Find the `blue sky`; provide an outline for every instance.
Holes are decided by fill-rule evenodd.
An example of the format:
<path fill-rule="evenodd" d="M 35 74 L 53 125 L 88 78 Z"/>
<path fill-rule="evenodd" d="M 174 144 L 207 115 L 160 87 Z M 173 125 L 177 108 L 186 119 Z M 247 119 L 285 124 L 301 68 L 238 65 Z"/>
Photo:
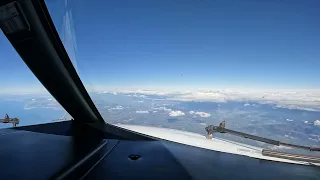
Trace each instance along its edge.
<path fill-rule="evenodd" d="M 69 2 L 68 9 L 71 9 L 75 37 L 72 41 L 77 47 L 75 54 L 78 71 L 85 84 L 92 89 L 113 88 L 191 88 L 228 88 L 311 89 L 320 88 L 320 35 L 320 2 L 315 0 L 301 1 L 255 1 L 251 0 L 237 1 L 220 0 L 216 1 L 173 0 L 155 1 L 80 1 Z M 0 78 L 0 83 L 11 87 L 32 88 L 41 86 L 19 58 L 1 35 L 0 40 L 0 63 L 7 66 L 0 66 Z M 46 0 L 47 4 L 55 24 L 60 34 L 67 29 L 63 22 L 64 8 L 64 2 L 56 0 Z"/>

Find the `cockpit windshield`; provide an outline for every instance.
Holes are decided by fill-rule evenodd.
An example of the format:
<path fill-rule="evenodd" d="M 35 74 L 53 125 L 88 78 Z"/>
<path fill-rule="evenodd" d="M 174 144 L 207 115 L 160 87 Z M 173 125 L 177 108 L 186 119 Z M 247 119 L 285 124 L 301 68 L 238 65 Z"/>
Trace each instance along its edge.
<path fill-rule="evenodd" d="M 77 72 L 103 118 L 108 123 L 127 128 L 134 128 L 138 131 L 146 127 L 156 128 L 160 134 L 161 129 L 174 129 L 176 133 L 184 132 L 211 136 L 215 138 L 266 149 L 320 155 L 314 151 L 287 146 L 293 144 L 308 147 L 319 147 L 320 143 L 320 73 L 320 23 L 320 5 L 318 1 L 205 1 L 150 1 L 144 0 L 96 1 L 47 0 L 46 4 L 60 37 Z M 270 139 L 283 144 L 268 143 L 248 139 L 248 135 Z M 219 126 L 216 132 L 207 134 L 206 130 L 210 125 Z M 235 132 L 245 133 L 234 137 Z"/>

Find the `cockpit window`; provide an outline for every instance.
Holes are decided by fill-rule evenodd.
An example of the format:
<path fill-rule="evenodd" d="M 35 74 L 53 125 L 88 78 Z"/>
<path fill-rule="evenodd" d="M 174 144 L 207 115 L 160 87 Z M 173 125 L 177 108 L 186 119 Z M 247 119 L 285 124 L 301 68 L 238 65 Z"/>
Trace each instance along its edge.
<path fill-rule="evenodd" d="M 12 46 L 1 30 L 0 35 L 0 85 L 1 83 L 0 92 L 0 128 L 4 128 L 47 123 L 71 119 L 70 115 L 65 111 L 63 107 L 53 98 L 32 73 Z"/>
<path fill-rule="evenodd" d="M 320 145 L 320 83 L 318 79 L 320 75 L 320 46 L 319 1 L 159 1 L 64 1 L 46 1 L 50 13 L 65 47 L 85 86 L 106 122 L 129 128 L 138 127 L 154 127 L 162 129 L 173 129 L 197 134 L 206 135 L 205 128 L 212 124 L 218 126 L 223 120 L 228 129 L 285 142 L 310 146 Z M 227 133 L 214 133 L 213 137 L 226 139 L 232 141 L 275 150 L 294 151 L 291 147 L 276 146 L 231 135 Z"/>

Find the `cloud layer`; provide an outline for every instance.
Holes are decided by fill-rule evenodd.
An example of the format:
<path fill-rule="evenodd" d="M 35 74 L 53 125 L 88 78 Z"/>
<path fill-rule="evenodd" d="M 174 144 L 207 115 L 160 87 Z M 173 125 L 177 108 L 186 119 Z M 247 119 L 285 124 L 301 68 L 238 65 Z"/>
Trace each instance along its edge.
<path fill-rule="evenodd" d="M 280 108 L 299 109 L 313 111 L 320 111 L 320 90 L 318 91 L 313 90 L 307 91 L 306 90 L 302 91 L 256 91 L 234 90 L 225 89 L 225 90 L 214 91 L 212 90 L 182 91 L 167 91 L 145 90 L 134 90 L 130 91 L 126 90 L 115 91 L 118 93 L 128 94 L 132 93 L 141 98 L 146 97 L 142 95 L 156 95 L 160 96 L 165 99 L 169 100 L 188 101 L 207 101 L 216 102 L 239 101 L 247 101 L 254 102 L 262 104 L 274 104 L 276 108 Z M 244 106 L 255 106 L 249 103 Z M 107 91 L 101 93 L 112 93 L 114 92 L 108 91 Z"/>

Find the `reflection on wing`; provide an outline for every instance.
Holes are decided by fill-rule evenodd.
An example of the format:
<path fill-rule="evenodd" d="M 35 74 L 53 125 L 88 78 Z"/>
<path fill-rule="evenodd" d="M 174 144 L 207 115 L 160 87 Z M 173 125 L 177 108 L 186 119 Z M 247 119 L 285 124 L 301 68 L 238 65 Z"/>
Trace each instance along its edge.
<path fill-rule="evenodd" d="M 208 134 L 207 138 L 212 138 L 212 134 L 215 132 L 223 133 L 227 133 L 245 138 L 246 138 L 262 142 L 278 146 L 281 146 L 279 145 L 290 147 L 304 149 L 312 151 L 320 151 L 320 147 L 311 147 L 293 144 L 287 143 L 282 142 L 266 138 L 248 134 L 246 133 L 241 132 L 232 130 L 225 128 L 225 121 L 222 121 L 219 126 L 210 125 L 204 129 L 206 130 Z"/>

